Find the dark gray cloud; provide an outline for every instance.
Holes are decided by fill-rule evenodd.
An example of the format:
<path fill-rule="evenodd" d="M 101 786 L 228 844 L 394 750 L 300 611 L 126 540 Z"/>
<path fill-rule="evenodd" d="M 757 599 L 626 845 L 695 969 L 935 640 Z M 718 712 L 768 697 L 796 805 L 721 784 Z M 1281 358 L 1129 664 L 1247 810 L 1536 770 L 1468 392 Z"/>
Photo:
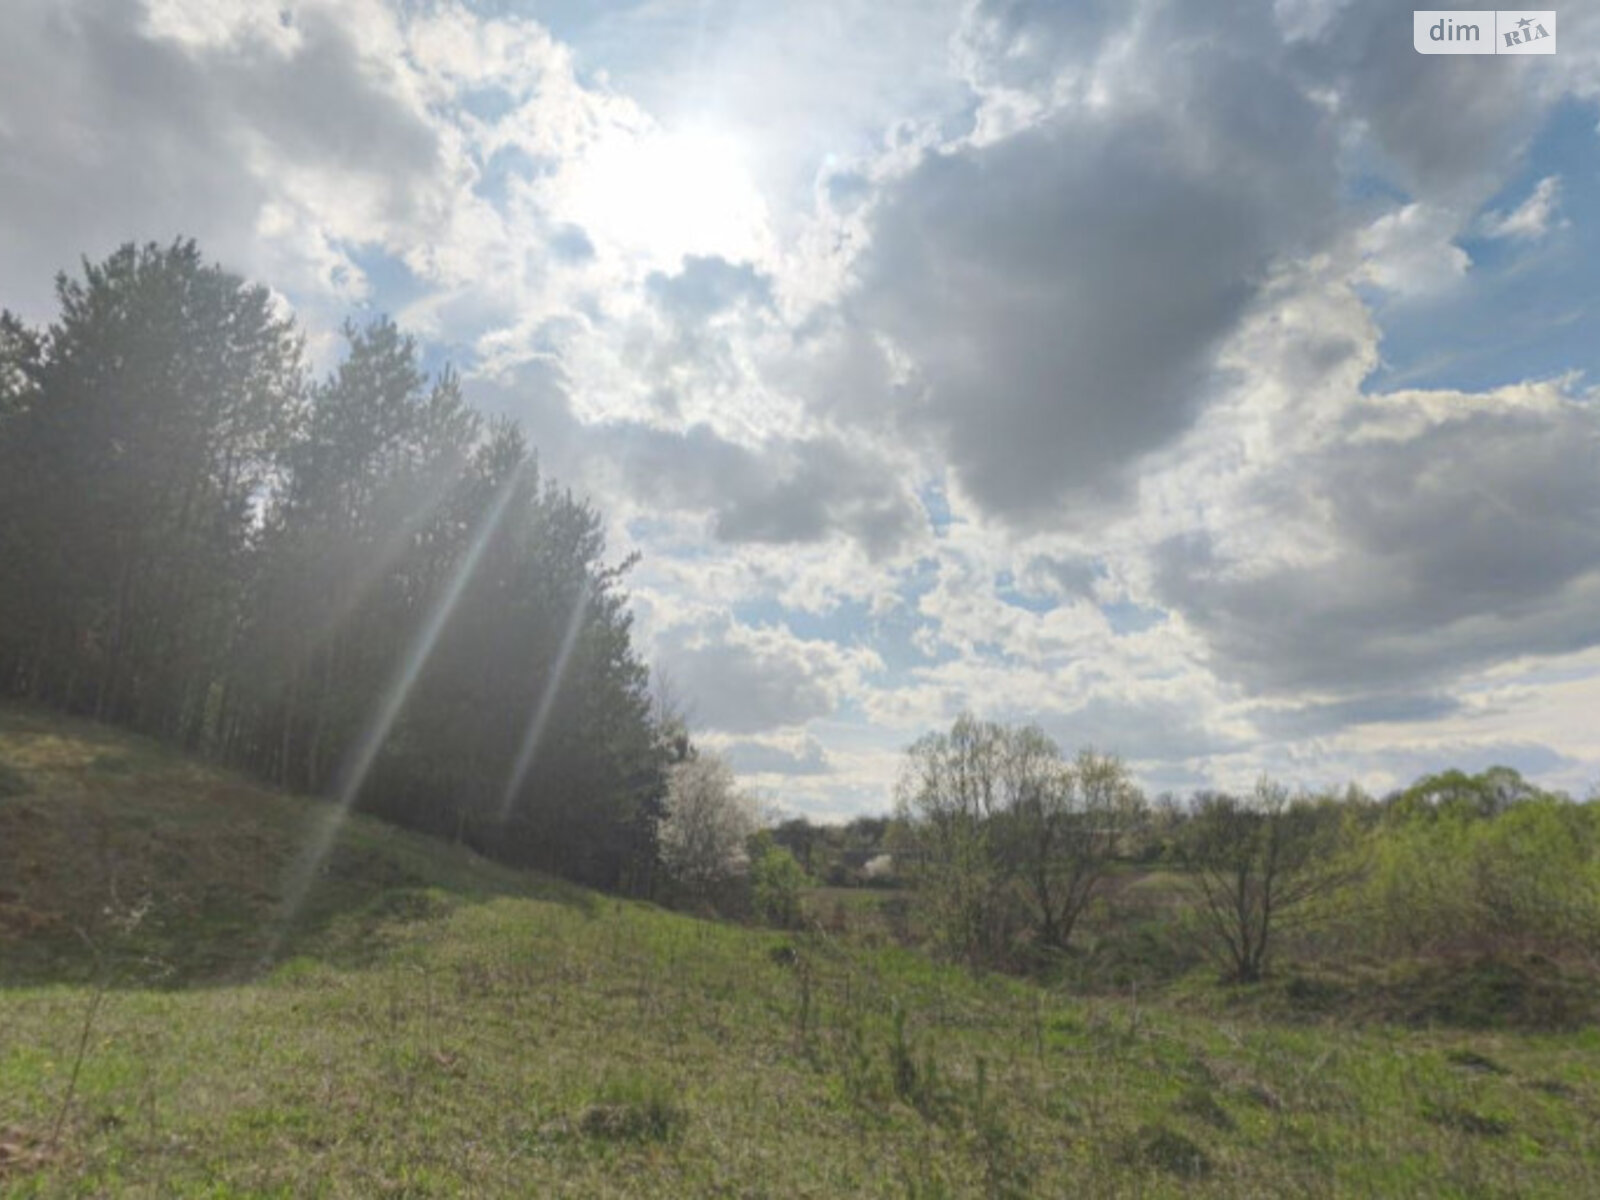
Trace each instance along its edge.
<path fill-rule="evenodd" d="M 836 212 L 849 213 L 859 208 L 872 195 L 872 186 L 869 180 L 858 172 L 846 171 L 827 177 L 824 188 L 829 203 Z"/>
<path fill-rule="evenodd" d="M 565 224 L 557 227 L 553 232 L 548 242 L 549 249 L 560 261 L 571 263 L 579 263 L 593 260 L 596 252 L 593 244 L 585 230 L 575 224 Z"/>
<path fill-rule="evenodd" d="M 1275 259 L 1318 246 L 1333 227 L 1337 185 L 1335 123 L 1273 56 L 1247 53 L 1224 37 L 1198 46 L 1145 35 L 1156 97 L 1114 97 L 1107 113 L 1075 107 L 988 146 L 930 152 L 881 195 L 852 310 L 864 322 L 887 333 L 911 358 L 927 391 L 920 406 L 897 406 L 902 427 L 931 433 L 969 491 L 989 512 L 1024 523 L 1060 520 L 1064 504 L 1119 495 L 1131 463 L 1188 428 L 1205 399 L 1213 350 L 1245 313 Z"/>
<path fill-rule="evenodd" d="M 924 518 L 918 502 L 891 466 L 869 451 L 848 446 L 836 437 L 773 438 L 752 448 L 730 441 L 703 424 L 679 432 L 632 421 L 583 424 L 573 415 L 562 371 L 547 360 L 535 360 L 500 380 L 472 380 L 470 396 L 488 411 L 512 415 L 524 424 L 547 469 L 565 481 L 605 496 L 620 494 L 668 511 L 709 514 L 713 537 L 727 543 L 815 543 L 840 534 L 855 539 L 872 558 L 893 554 L 924 527 Z"/>
<path fill-rule="evenodd" d="M 1053 587 L 1068 596 L 1093 599 L 1096 582 L 1105 577 L 1106 571 L 1102 563 L 1092 557 L 1080 555 L 1064 556 L 1041 556 L 1034 557 L 1028 564 L 1024 576 L 1024 581 L 1032 591 Z"/>
<path fill-rule="evenodd" d="M 1333 553 L 1305 566 L 1232 557 L 1205 531 L 1166 541 L 1154 551 L 1156 593 L 1161 602 L 1182 612 L 1207 640 L 1217 672 L 1261 691 L 1308 689 L 1358 694 L 1413 689 L 1456 678 L 1464 671 L 1520 655 L 1560 654 L 1600 643 L 1600 414 L 1593 402 L 1569 401 L 1550 408 L 1463 400 L 1461 410 L 1404 436 L 1352 437 L 1273 473 L 1258 489 L 1257 501 L 1289 522 L 1312 522 L 1332 539 Z M 1383 397 L 1359 413 L 1372 420 L 1407 401 Z"/>
<path fill-rule="evenodd" d="M 634 494 L 675 508 L 710 512 L 713 536 L 724 542 L 809 543 L 841 532 L 855 539 L 874 557 L 892 553 L 916 532 L 922 520 L 914 498 L 885 463 L 830 436 L 802 439 L 775 438 L 753 449 L 727 440 L 702 424 L 680 433 L 633 424 L 601 427 L 594 435 L 610 456 L 611 468 L 625 477 Z"/>
<path fill-rule="evenodd" d="M 1413 46 L 1412 11 L 1380 0 L 1356 0 L 1329 7 L 1329 17 L 1316 34 L 1292 48 L 1295 69 L 1337 91 L 1347 119 L 1361 126 L 1375 145 L 1368 168 L 1391 173 L 1407 191 L 1425 198 L 1477 200 L 1494 189 L 1534 129 L 1546 101 L 1533 82 L 1544 63 L 1538 58 L 1417 55 Z"/>
<path fill-rule="evenodd" d="M 1266 737 L 1293 739 L 1325 735 L 1353 726 L 1436 721 L 1456 714 L 1464 707 L 1457 698 L 1437 693 L 1381 694 L 1349 700 L 1291 706 L 1258 707 L 1248 714 L 1253 723 Z"/>
<path fill-rule="evenodd" d="M 378 195 L 385 217 L 402 222 L 426 203 L 440 161 L 434 133 L 374 77 L 349 33 L 316 11 L 299 18 L 300 48 L 287 54 L 248 36 L 224 46 L 192 50 L 147 33 L 140 4 L 24 0 L 8 6 L 0 54 L 0 269 L 8 283 L 8 302 L 36 312 L 46 307 L 52 275 L 84 253 L 96 258 L 124 241 L 196 236 L 209 251 L 249 271 L 263 268 L 256 221 L 278 182 L 266 177 L 287 164 L 361 179 Z"/>

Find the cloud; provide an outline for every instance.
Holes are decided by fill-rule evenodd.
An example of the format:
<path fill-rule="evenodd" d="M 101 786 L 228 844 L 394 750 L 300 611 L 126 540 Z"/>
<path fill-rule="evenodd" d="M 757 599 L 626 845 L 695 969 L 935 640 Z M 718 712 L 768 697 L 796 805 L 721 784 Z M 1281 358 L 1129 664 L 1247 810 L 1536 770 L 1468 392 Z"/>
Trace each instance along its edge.
<path fill-rule="evenodd" d="M 811 720 L 831 715 L 845 696 L 858 692 L 866 675 L 881 670 L 881 663 L 871 651 L 851 650 L 826 641 L 800 639 L 781 627 L 753 628 L 715 617 L 669 628 L 656 636 L 655 661 L 686 699 L 695 727 L 733 735 L 748 735 L 800 726 Z"/>
<path fill-rule="evenodd" d="M 1249 717 L 1262 734 L 1270 738 L 1303 738 L 1328 734 L 1355 726 L 1411 724 L 1434 722 L 1461 713 L 1463 702 L 1452 696 L 1439 693 L 1411 694 L 1381 694 L 1349 700 L 1286 706 L 1260 706 L 1250 710 Z"/>
<path fill-rule="evenodd" d="M 730 440 L 703 423 L 680 430 L 633 420 L 582 422 L 572 411 L 569 380 L 556 362 L 535 358 L 511 370 L 467 380 L 468 396 L 486 409 L 515 416 L 528 431 L 546 469 L 563 481 L 609 501 L 622 512 L 701 517 L 712 541 L 731 546 L 791 546 L 820 544 L 838 536 L 854 540 L 872 560 L 887 558 L 913 542 L 926 527 L 922 510 L 892 462 L 864 446 L 850 447 L 833 434 L 799 438 L 774 437 L 749 446 Z"/>
<path fill-rule="evenodd" d="M 249 21 L 247 10 L 167 6 L 146 22 L 136 4 L 24 2 L 7 12 L 7 33 L 0 54 L 0 186 L 6 219 L 0 223 L 0 271 L 22 289 L 11 301 L 37 314 L 44 306 L 53 272 L 83 252 L 97 258 L 124 241 L 193 235 L 230 265 L 265 276 L 281 288 L 349 297 L 360 292 L 361 276 L 345 243 L 382 242 L 423 217 L 438 200 L 443 157 L 438 137 L 395 75 L 381 21 L 369 28 L 315 4 L 299 5 L 289 21 Z"/>
<path fill-rule="evenodd" d="M 1225 526 L 1170 538 L 1153 551 L 1155 594 L 1203 636 L 1215 671 L 1258 692 L 1310 691 L 1347 695 L 1442 685 L 1507 658 L 1574 652 L 1600 640 L 1600 410 L 1550 383 L 1482 393 L 1404 393 L 1375 397 L 1351 409 L 1344 438 L 1261 476 L 1251 488 L 1260 511 L 1274 513 L 1276 539 L 1230 539 Z"/>
<path fill-rule="evenodd" d="M 634 495 L 674 509 L 709 513 L 711 536 L 725 543 L 812 543 L 840 533 L 855 539 L 873 556 L 890 555 L 915 534 L 920 524 L 920 510 L 887 462 L 830 436 L 798 439 L 774 438 L 752 448 L 728 440 L 701 424 L 679 433 L 636 424 L 617 424 L 588 431 L 587 437 L 607 456 L 606 472 L 620 475 Z"/>
<path fill-rule="evenodd" d="M 1488 237 L 1531 241 L 1540 239 L 1548 233 L 1560 203 L 1561 183 L 1559 176 L 1549 176 L 1540 180 L 1525 201 L 1510 213 L 1486 213 L 1483 223 L 1484 235 Z"/>
<path fill-rule="evenodd" d="M 1116 80 L 1102 103 L 1062 108 L 1005 137 L 926 151 L 912 169 L 884 185 L 857 269 L 860 286 L 846 304 L 859 321 L 887 336 L 909 362 L 921 399 L 892 407 L 901 432 L 929 439 L 982 510 L 1020 525 L 1072 520 L 1080 506 L 1124 497 L 1132 463 L 1186 431 L 1205 402 L 1213 353 L 1251 306 L 1276 260 L 1316 247 L 1333 229 L 1334 127 L 1327 113 L 1270 59 L 1238 55 L 1224 39 L 1195 48 L 1151 34 L 1139 46 L 1149 60 L 1163 63 L 1158 82 Z"/>
<path fill-rule="evenodd" d="M 1029 562 L 1025 575 L 1030 591 L 1053 590 L 1065 597 L 1092 599 L 1097 582 L 1106 576 L 1103 565 L 1085 555 L 1054 555 L 1042 554 Z"/>
<path fill-rule="evenodd" d="M 765 740 L 744 739 L 724 743 L 721 748 L 736 772 L 746 775 L 810 776 L 827 775 L 832 769 L 830 758 L 820 741 L 808 734 L 795 745 Z"/>
<path fill-rule="evenodd" d="M 1470 256 L 1453 241 L 1461 231 L 1462 219 L 1454 211 L 1422 203 L 1411 203 L 1379 218 L 1365 231 L 1361 239 L 1365 258 L 1364 278 L 1386 290 L 1407 297 L 1430 296 L 1447 291 L 1465 277 L 1471 265 Z"/>
<path fill-rule="evenodd" d="M 1291 62 L 1309 80 L 1337 96 L 1341 116 L 1363 144 L 1356 162 L 1388 177 L 1413 198 L 1470 210 L 1492 193 L 1533 132 L 1549 98 L 1538 79 L 1540 69 L 1532 59 L 1500 57 L 1492 65 L 1477 56 L 1435 56 L 1419 61 L 1404 14 L 1384 0 L 1351 0 L 1347 3 L 1321 6 L 1312 32 L 1291 47 Z"/>
<path fill-rule="evenodd" d="M 647 294 L 667 316 L 680 322 L 703 321 L 742 303 L 764 306 L 772 304 L 771 281 L 748 263 L 734 265 L 719 256 L 690 256 L 684 258 L 682 269 L 676 273 L 652 272 L 645 281 Z"/>
<path fill-rule="evenodd" d="M 1236 751 L 1247 744 L 1240 737 L 1211 725 L 1186 697 L 1153 695 L 1119 697 L 1114 694 L 1098 695 L 1075 709 L 1043 718 L 1043 727 L 1068 753 L 1087 747 L 1135 761 L 1177 762 Z"/>
<path fill-rule="evenodd" d="M 1500 331 L 1489 293 L 1511 242 L 1529 246 L 1582 215 L 1572 149 L 1531 137 L 1561 95 L 1600 97 L 1599 13 L 1563 13 L 1563 54 L 1546 60 L 1417 59 L 1391 5 L 1375 0 L 1084 0 L 821 0 L 809 6 L 553 5 L 532 22 L 455 3 L 20 0 L 0 44 L 0 300 L 37 320 L 49 312 L 52 272 L 129 239 L 196 235 L 207 252 L 286 295 L 321 350 L 350 309 L 390 310 L 463 371 L 472 401 L 523 420 L 547 473 L 596 499 L 616 554 L 643 553 L 631 580 L 640 646 L 691 690 L 706 737 L 816 811 L 884 807 L 902 742 L 971 706 L 1130 754 L 1147 780 L 1248 782 L 1258 771 L 1422 770 L 1477 746 L 1503 746 L 1575 777 L 1596 752 L 1587 713 L 1600 674 L 1596 399 L 1573 384 L 1496 385 L 1589 365 L 1529 354 L 1471 391 L 1363 395 L 1387 351 L 1450 340 L 1426 324 L 1473 313 Z"/>

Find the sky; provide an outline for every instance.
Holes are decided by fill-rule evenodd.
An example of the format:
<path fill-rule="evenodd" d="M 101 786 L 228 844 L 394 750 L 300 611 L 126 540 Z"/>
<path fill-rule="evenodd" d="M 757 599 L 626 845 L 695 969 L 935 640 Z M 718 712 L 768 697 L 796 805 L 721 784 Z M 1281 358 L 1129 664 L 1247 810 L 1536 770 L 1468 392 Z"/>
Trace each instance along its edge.
<path fill-rule="evenodd" d="M 9 0 L 0 54 L 0 304 L 40 323 L 53 315 L 53 274 L 128 242 L 193 237 L 223 265 L 270 287 L 302 323 L 318 371 L 337 361 L 340 322 L 389 314 L 418 338 L 431 368 L 454 364 L 477 406 L 522 421 L 548 475 L 589 496 L 606 517 L 611 555 L 640 555 L 628 578 L 638 649 L 688 711 L 695 733 L 775 809 L 829 820 L 888 810 L 906 745 L 962 713 L 1039 725 L 1064 747 L 1120 753 L 1150 792 L 1243 787 L 1265 772 L 1296 786 L 1397 787 L 1432 769 L 1504 764 L 1583 797 L 1600 779 L 1600 1 L 1559 7 L 1554 56 L 1418 56 L 1409 11 L 1380 0 L 810 0 L 806 3 L 280 0 Z"/>

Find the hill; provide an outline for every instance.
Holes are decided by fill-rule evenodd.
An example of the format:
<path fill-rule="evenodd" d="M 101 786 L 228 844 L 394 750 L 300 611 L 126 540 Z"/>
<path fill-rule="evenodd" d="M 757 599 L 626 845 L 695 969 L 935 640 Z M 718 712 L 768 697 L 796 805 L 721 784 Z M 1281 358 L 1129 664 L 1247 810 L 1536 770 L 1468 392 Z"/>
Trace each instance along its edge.
<path fill-rule="evenodd" d="M 1244 1012 L 1197 1013 L 1126 999 L 1088 998 L 937 966 L 913 951 L 705 922 L 498 867 L 460 850 L 355 816 L 340 828 L 302 906 L 287 913 L 285 893 L 304 848 L 330 817 L 327 806 L 263 790 L 124 735 L 26 710 L 0 710 L 0 1189 L 8 1195 L 276 1196 L 1407 1195 L 1600 1195 L 1600 1035 L 1487 1033 L 1275 1021 Z"/>

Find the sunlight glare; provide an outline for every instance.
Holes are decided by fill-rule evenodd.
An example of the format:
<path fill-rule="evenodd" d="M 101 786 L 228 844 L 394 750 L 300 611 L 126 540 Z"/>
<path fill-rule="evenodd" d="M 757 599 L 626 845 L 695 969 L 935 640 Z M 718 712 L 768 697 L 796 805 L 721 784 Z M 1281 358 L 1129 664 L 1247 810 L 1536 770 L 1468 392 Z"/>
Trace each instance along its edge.
<path fill-rule="evenodd" d="M 584 623 L 590 592 L 589 583 L 586 579 L 576 599 L 543 692 L 527 731 L 502 796 L 499 818 L 502 824 L 509 820 L 517 798 L 534 761 L 569 662 Z"/>
<path fill-rule="evenodd" d="M 568 216 L 600 242 L 674 267 L 685 254 L 719 255 L 734 261 L 758 258 L 766 247 L 767 211 L 736 139 L 710 129 L 693 127 L 671 132 L 613 136 L 603 140 L 576 169 L 567 197 Z"/>
<path fill-rule="evenodd" d="M 271 963 L 303 905 L 354 804 L 367 777 L 430 656 L 508 508 L 522 478 L 522 469 L 513 472 L 486 514 L 474 538 L 409 649 L 366 728 L 343 762 L 333 807 L 319 820 L 305 847 L 292 866 L 276 928 L 271 932 L 262 965 Z"/>

